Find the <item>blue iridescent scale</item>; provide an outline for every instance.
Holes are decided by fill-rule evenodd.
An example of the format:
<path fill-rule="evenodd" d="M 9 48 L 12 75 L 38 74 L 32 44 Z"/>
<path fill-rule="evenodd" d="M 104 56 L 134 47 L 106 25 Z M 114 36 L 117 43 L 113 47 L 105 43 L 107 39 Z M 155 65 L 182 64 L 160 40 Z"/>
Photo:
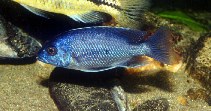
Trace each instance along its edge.
<path fill-rule="evenodd" d="M 77 30 L 78 32 L 79 33 L 75 32 L 74 33 L 70 32 L 71 37 L 69 37 L 67 41 L 71 41 L 71 45 L 70 46 L 72 50 L 72 57 L 76 67 L 80 67 L 80 68 L 89 70 L 94 69 L 106 68 L 118 66 L 120 67 L 124 65 L 125 63 L 126 62 L 134 56 L 137 55 L 144 55 L 144 54 L 141 50 L 140 45 L 132 45 L 127 41 L 128 37 L 123 38 L 125 37 L 120 33 L 115 33 L 111 32 L 112 28 L 110 30 L 101 28 L 102 29 L 95 29 L 87 28 L 89 29 Z M 125 28 L 121 30 L 125 31 Z M 74 67 L 70 65 L 69 67 Z M 145 32 L 143 32 L 144 36 Z"/>

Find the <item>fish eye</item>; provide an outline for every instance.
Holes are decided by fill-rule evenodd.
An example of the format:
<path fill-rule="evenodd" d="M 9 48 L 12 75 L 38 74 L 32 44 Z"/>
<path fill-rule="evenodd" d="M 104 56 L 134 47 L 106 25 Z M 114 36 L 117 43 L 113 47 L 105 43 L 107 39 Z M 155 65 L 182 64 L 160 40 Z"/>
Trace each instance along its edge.
<path fill-rule="evenodd" d="M 47 48 L 47 53 L 52 56 L 53 56 L 57 54 L 57 49 L 55 47 L 51 46 Z"/>

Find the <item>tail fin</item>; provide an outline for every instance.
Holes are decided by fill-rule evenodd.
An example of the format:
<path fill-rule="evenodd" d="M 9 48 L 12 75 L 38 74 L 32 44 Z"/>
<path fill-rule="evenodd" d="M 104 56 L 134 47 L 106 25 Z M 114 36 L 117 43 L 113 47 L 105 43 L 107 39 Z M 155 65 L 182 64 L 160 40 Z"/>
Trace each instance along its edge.
<path fill-rule="evenodd" d="M 140 24 L 141 17 L 145 11 L 149 8 L 150 4 L 150 0 L 122 0 L 120 1 L 122 9 L 121 14 L 121 15 L 117 17 L 117 21 L 121 26 L 125 26 L 133 28 L 138 28 L 138 27 L 141 23 Z"/>
<path fill-rule="evenodd" d="M 154 59 L 164 63 L 165 64 L 170 64 L 168 65 L 176 64 L 179 60 L 178 56 L 173 50 L 172 44 L 173 44 L 171 32 L 166 28 L 163 27 L 161 28 L 153 35 L 146 41 L 147 44 L 151 50 L 149 54 L 146 55 L 153 58 L 154 58 Z"/>

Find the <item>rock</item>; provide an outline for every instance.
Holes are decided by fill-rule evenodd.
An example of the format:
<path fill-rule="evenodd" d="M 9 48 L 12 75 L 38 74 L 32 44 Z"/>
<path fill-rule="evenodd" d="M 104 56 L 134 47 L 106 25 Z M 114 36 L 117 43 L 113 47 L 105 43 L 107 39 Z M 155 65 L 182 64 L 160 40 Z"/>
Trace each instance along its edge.
<path fill-rule="evenodd" d="M 0 18 L 0 53 L 0 58 L 21 58 L 30 57 L 34 56 L 41 47 L 41 45 L 38 41 L 22 31 L 22 30 L 15 26 L 9 22 L 7 22 L 1 15 Z"/>
<path fill-rule="evenodd" d="M 191 100 L 195 100 L 199 99 L 203 100 L 207 102 L 210 107 L 211 105 L 210 101 L 211 103 L 211 98 L 210 91 L 208 91 L 204 89 L 192 89 L 194 88 L 190 89 L 187 91 L 187 95 Z"/>
<path fill-rule="evenodd" d="M 106 89 L 102 88 L 86 87 L 72 84 L 58 83 L 51 83 L 51 92 L 50 90 L 53 99 L 54 99 L 60 111 L 71 111 L 75 110 L 88 111 L 102 111 L 107 109 L 108 110 L 113 110 L 113 111 L 117 110 L 117 109 L 111 95 L 110 91 Z"/>
<path fill-rule="evenodd" d="M 136 107 L 133 111 L 167 111 L 169 106 L 169 104 L 168 100 L 164 98 L 159 98 L 161 99 L 149 100 L 140 105 Z"/>
<path fill-rule="evenodd" d="M 6 34 L 5 26 L 4 25 L 5 21 L 0 15 L 0 48 L 1 46 L 0 55 L 1 58 L 8 57 L 13 57 L 11 58 L 16 57 L 17 57 L 17 53 L 13 50 L 11 46 L 8 45 L 8 43 L 7 38 L 8 38 Z"/>
<path fill-rule="evenodd" d="M 116 103 L 119 110 L 120 111 L 131 111 L 131 110 L 128 103 L 128 99 L 126 94 L 122 88 L 121 86 L 114 86 L 111 91 L 112 93 L 113 98 Z"/>
<path fill-rule="evenodd" d="M 50 80 L 50 92 L 51 96 L 60 110 L 63 111 L 72 111 L 76 110 L 85 111 L 118 111 L 118 107 L 113 98 L 111 91 L 113 84 L 111 81 L 113 81 L 111 75 L 107 76 L 107 72 L 99 74 L 100 73 L 93 74 L 89 73 L 85 73 L 77 71 L 61 69 L 60 68 L 56 68 L 51 75 Z"/>
<path fill-rule="evenodd" d="M 211 33 L 208 33 L 203 36 L 200 37 L 197 42 L 193 44 L 190 48 L 189 54 L 190 56 L 188 60 L 187 69 L 189 70 L 190 74 L 190 76 L 194 78 L 196 80 L 200 82 L 209 92 L 208 95 L 210 96 L 206 96 L 205 100 L 210 104 L 211 92 L 211 58 Z"/>

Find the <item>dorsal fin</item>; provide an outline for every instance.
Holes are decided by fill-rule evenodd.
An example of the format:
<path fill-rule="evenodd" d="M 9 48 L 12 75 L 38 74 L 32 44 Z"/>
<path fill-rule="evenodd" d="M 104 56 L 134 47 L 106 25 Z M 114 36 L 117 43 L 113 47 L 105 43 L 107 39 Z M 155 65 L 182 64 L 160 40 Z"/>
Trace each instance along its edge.
<path fill-rule="evenodd" d="M 128 42 L 128 43 L 136 45 L 137 43 L 137 45 L 144 42 L 146 38 L 144 37 L 148 34 L 147 33 L 146 31 L 142 31 L 134 29 L 119 27 L 110 27 L 112 28 L 108 28 L 107 30 L 109 29 L 111 31 L 120 35 L 121 36 L 126 38 Z"/>
<path fill-rule="evenodd" d="M 142 43 L 146 41 L 148 35 L 147 31 L 142 31 L 134 29 L 126 28 L 122 27 L 118 27 L 104 26 L 94 26 L 92 27 L 87 27 L 83 28 L 71 29 L 74 30 L 78 30 L 82 31 L 80 30 L 86 31 L 88 30 L 93 32 L 93 31 L 105 33 L 110 33 L 117 34 L 120 39 L 126 39 L 126 41 L 132 45 L 140 45 L 140 43 Z M 68 32 L 72 32 L 74 31 L 70 31 Z M 109 37 L 110 39 L 110 36 L 106 36 Z"/>

